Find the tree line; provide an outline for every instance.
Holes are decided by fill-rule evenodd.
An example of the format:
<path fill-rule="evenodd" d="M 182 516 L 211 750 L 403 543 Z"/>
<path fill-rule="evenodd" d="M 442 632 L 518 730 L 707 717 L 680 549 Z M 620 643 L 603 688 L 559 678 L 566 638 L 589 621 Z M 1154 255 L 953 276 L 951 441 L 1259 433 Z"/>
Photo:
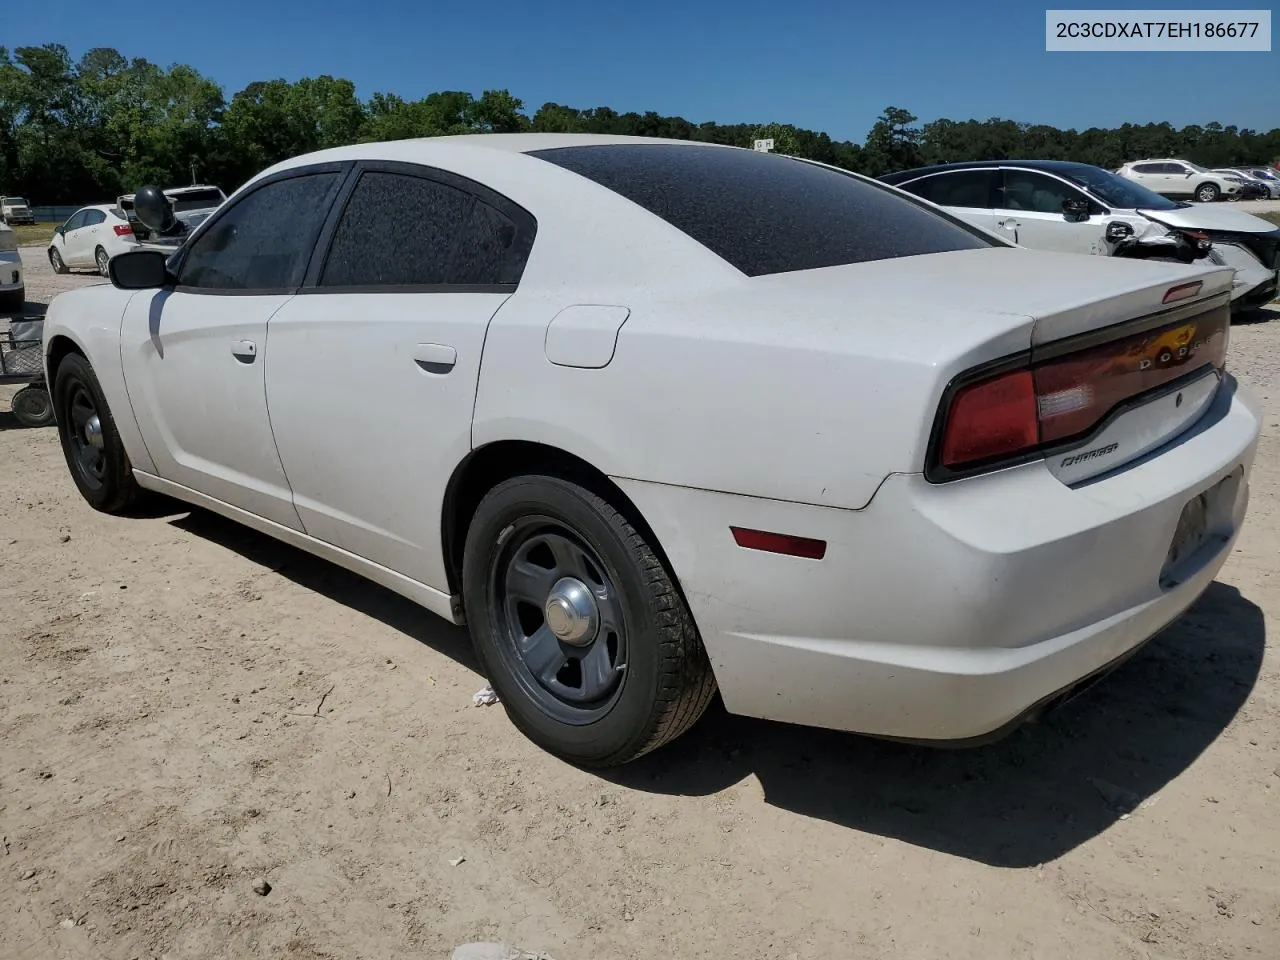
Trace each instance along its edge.
<path fill-rule="evenodd" d="M 506 90 L 442 91 L 414 100 L 381 91 L 362 102 L 350 80 L 324 75 L 291 82 L 281 79 L 254 81 L 227 99 L 219 84 L 182 64 L 164 68 L 142 58 L 128 58 L 113 48 L 93 48 L 76 61 L 62 44 L 0 49 L 0 191 L 41 205 L 104 202 L 149 182 L 168 187 L 196 182 L 216 184 L 228 192 L 265 167 L 283 159 L 317 149 L 363 142 L 474 132 L 575 132 L 666 137 L 749 147 L 754 139 L 773 137 L 776 151 L 825 162 L 873 176 L 926 163 L 1014 158 L 1078 160 L 1112 169 L 1127 161 L 1146 157 L 1177 156 L 1212 167 L 1280 160 L 1280 128 L 1264 132 L 1213 123 L 1176 128 L 1166 122 L 1077 131 L 1000 119 L 953 121 L 945 118 L 917 126 L 917 118 L 903 108 L 888 106 L 860 144 L 783 123 L 744 124 L 695 123 L 680 117 L 545 103 L 530 115 L 522 101 Z"/>

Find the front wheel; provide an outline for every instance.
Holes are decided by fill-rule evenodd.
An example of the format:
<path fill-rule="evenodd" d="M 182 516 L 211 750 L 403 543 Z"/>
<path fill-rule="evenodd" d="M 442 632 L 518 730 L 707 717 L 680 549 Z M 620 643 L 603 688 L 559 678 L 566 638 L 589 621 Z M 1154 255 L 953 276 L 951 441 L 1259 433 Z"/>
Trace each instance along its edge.
<path fill-rule="evenodd" d="M 65 274 L 69 272 L 67 267 L 59 251 L 55 248 L 51 247 L 48 252 L 50 263 L 53 270 L 56 274 Z"/>
<path fill-rule="evenodd" d="M 464 555 L 463 588 L 465 607 L 478 658 L 513 723 L 537 745 L 570 762 L 599 767 L 620 765 L 658 748 L 688 730 L 704 712 L 716 689 L 710 664 L 689 611 L 653 546 L 606 500 L 571 481 L 549 476 L 525 476 L 502 482 L 484 497 L 468 530 Z"/>
<path fill-rule="evenodd" d="M 132 472 L 132 467 L 96 375 L 86 359 L 75 353 L 67 355 L 58 366 L 54 380 L 53 398 L 61 444 L 72 478 L 84 499 L 95 509 L 108 513 L 123 513 L 139 500 L 141 493 Z"/>
<path fill-rule="evenodd" d="M 1195 196 L 1198 202 L 1207 203 L 1218 201 L 1220 195 L 1220 190 L 1214 183 L 1206 183 L 1201 185 L 1196 189 Z"/>

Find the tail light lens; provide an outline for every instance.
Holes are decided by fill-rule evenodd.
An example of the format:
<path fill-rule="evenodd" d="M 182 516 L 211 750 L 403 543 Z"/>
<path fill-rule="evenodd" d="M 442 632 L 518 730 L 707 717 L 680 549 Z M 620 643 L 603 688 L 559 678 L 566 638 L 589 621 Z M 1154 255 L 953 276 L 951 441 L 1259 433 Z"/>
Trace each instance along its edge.
<path fill-rule="evenodd" d="M 1058 446 L 1074 443 L 1099 428 L 1115 412 L 1208 365 L 1224 370 L 1229 333 L 1230 310 L 1225 306 L 1178 321 L 1097 343 L 1095 334 L 1086 335 L 1080 348 L 1055 344 L 1046 349 L 1049 356 L 1008 364 L 999 373 L 961 377 L 944 404 L 927 475 L 934 481 L 952 479 L 1030 459 Z"/>
<path fill-rule="evenodd" d="M 117 236 L 130 236 L 134 233 L 130 224 L 118 224 L 113 226 L 114 231 Z"/>

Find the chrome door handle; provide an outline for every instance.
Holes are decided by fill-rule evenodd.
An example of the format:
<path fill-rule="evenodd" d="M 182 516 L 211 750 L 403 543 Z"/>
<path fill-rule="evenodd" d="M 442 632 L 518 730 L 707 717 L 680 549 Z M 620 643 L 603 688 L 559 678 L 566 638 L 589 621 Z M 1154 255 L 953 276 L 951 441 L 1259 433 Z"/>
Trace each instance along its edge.
<path fill-rule="evenodd" d="M 256 343 L 248 340 L 242 340 L 232 343 L 231 350 L 233 356 L 245 363 L 250 363 L 256 358 L 257 352 Z"/>
<path fill-rule="evenodd" d="M 412 357 L 415 363 L 426 372 L 437 374 L 445 374 L 451 371 L 455 365 L 457 360 L 456 350 L 452 347 L 443 344 L 423 343 L 415 346 L 412 351 Z"/>

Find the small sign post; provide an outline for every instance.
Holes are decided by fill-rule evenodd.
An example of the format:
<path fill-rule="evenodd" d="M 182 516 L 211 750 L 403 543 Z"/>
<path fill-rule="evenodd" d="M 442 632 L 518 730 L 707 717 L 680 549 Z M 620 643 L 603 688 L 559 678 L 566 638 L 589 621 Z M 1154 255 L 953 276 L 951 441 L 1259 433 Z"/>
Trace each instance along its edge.
<path fill-rule="evenodd" d="M 758 139 L 754 141 L 754 150 L 761 152 L 771 152 L 774 148 L 774 138 L 768 138 L 766 139 Z"/>

